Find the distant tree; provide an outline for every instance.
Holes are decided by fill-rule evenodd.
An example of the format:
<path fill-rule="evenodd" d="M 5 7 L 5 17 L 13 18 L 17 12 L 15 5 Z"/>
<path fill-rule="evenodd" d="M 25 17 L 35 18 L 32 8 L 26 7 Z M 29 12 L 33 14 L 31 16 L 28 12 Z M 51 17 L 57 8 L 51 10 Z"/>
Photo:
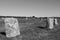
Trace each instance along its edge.
<path fill-rule="evenodd" d="M 35 16 L 31 16 L 34 18 L 35 18 Z"/>

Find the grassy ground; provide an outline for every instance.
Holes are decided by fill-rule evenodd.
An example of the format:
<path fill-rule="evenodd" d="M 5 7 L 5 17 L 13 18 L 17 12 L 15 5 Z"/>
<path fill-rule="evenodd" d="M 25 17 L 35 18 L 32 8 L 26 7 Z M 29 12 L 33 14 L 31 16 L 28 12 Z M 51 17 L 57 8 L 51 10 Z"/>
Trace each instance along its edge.
<path fill-rule="evenodd" d="M 59 28 L 60 25 L 53 27 L 55 28 L 51 30 L 47 29 L 40 28 L 36 27 L 39 25 L 41 27 L 45 27 L 46 25 L 45 20 L 44 22 L 42 21 L 43 22 L 35 20 L 34 21 L 34 22 L 30 20 L 26 23 L 24 19 L 24 23 L 22 20 L 20 24 L 19 22 L 20 29 L 20 33 L 22 34 L 14 38 L 6 38 L 6 36 L 0 34 L 0 40 L 60 40 L 60 26 Z M 36 22 L 35 23 L 35 21 L 36 21 Z"/>

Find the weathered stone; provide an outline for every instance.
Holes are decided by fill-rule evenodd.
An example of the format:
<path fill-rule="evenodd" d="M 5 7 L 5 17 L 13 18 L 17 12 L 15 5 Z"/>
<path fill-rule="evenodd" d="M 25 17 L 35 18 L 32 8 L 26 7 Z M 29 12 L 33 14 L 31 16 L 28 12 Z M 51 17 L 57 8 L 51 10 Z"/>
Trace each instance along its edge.
<path fill-rule="evenodd" d="M 18 35 L 20 35 L 20 31 L 18 22 L 16 18 L 5 18 L 4 22 L 5 20 L 5 25 L 6 33 L 6 37 L 14 37 Z"/>

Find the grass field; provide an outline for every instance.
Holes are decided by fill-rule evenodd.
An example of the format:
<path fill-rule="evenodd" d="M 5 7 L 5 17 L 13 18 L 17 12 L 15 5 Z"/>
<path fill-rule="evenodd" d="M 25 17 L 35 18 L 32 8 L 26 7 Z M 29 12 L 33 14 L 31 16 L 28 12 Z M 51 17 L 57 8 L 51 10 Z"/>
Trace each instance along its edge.
<path fill-rule="evenodd" d="M 17 38 L 17 40 L 60 40 L 60 25 L 56 25 L 55 24 L 54 29 L 50 30 L 49 28 L 45 28 L 46 27 L 47 23 L 46 25 L 46 20 L 43 19 L 43 20 L 31 18 L 32 19 L 25 20 L 27 19 L 18 19 L 19 23 L 20 31 L 21 34 L 15 38 Z M 12 38 L 6 38 L 6 36 L 1 34 L 0 35 L 0 40 L 15 40 Z M 1 27 L 0 25 L 0 32 L 5 31 L 3 30 L 4 28 L 3 27 L 4 25 L 2 20 L 0 23 Z M 40 28 L 43 27 L 44 27 L 44 28 Z M 58 21 L 59 21 L 59 20 L 58 19 Z"/>

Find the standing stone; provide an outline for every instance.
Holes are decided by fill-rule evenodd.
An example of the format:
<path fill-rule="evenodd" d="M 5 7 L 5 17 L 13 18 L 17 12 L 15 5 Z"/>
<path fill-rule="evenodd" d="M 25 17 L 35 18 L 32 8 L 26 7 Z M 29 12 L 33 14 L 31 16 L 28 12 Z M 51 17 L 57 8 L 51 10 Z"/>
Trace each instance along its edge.
<path fill-rule="evenodd" d="M 54 28 L 54 18 L 50 17 L 48 19 L 49 24 L 49 28 L 52 29 Z"/>
<path fill-rule="evenodd" d="M 55 19 L 55 25 L 58 25 L 58 22 L 56 18 Z"/>
<path fill-rule="evenodd" d="M 5 25 L 6 33 L 6 37 L 11 38 L 12 37 L 16 37 L 14 36 L 20 35 L 20 31 L 18 22 L 16 18 L 5 18 L 4 23 L 5 21 Z"/>

